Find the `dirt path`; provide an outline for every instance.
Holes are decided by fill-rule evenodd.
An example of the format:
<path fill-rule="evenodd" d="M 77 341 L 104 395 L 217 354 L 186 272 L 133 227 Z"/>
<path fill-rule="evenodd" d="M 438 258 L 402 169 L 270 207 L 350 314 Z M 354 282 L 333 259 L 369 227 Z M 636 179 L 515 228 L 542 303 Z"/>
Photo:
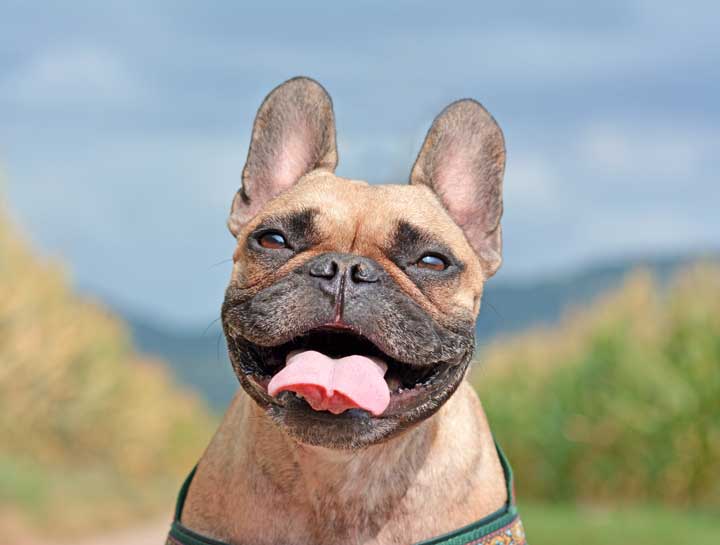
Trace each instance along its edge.
<path fill-rule="evenodd" d="M 43 540 L 13 541 L 14 545 L 163 545 L 168 533 L 170 522 L 165 518 L 160 520 L 130 529 L 78 540 L 68 541 L 51 541 Z"/>
<path fill-rule="evenodd" d="M 76 543 L 75 545 L 163 545 L 167 536 L 170 524 L 168 520 L 163 519 L 152 524 L 117 533 L 86 539 Z"/>

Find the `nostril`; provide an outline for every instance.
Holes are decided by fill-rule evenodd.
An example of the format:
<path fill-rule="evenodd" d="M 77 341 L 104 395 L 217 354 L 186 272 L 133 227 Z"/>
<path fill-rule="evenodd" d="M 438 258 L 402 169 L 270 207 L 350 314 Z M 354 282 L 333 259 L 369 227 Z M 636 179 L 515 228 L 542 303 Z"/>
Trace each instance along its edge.
<path fill-rule="evenodd" d="M 334 260 L 326 259 L 328 260 L 323 260 L 312 263 L 309 269 L 309 274 L 314 277 L 317 277 L 331 279 L 337 275 L 338 269 L 338 264 Z"/>
<path fill-rule="evenodd" d="M 354 282 L 363 282 L 372 283 L 377 282 L 379 278 L 377 269 L 366 264 L 362 263 L 358 263 L 353 265 L 351 269 L 351 277 Z"/>

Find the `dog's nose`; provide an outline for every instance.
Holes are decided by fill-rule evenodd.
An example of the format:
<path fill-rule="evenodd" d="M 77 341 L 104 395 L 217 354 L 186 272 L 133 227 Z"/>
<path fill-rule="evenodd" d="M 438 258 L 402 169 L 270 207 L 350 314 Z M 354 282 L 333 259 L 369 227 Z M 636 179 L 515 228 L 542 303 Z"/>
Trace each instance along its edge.
<path fill-rule="evenodd" d="M 379 281 L 381 273 L 381 266 L 372 259 L 352 254 L 328 253 L 317 257 L 309 263 L 308 274 L 313 277 L 323 279 L 323 286 L 327 288 L 332 286 L 334 294 L 338 289 L 341 282 L 357 284 L 374 283 Z"/>
<path fill-rule="evenodd" d="M 351 265 L 350 272 L 350 277 L 353 282 L 360 283 L 364 282 L 367 283 L 373 283 L 378 282 L 380 275 L 380 267 L 375 261 L 365 258 L 361 258 L 361 260 Z"/>

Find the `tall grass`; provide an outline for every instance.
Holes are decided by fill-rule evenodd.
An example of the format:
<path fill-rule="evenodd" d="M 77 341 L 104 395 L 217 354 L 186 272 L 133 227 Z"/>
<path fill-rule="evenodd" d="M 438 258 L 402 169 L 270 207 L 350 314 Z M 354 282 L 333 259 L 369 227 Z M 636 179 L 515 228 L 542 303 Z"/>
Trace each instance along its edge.
<path fill-rule="evenodd" d="M 0 214 L 0 524 L 13 513 L 32 525 L 81 530 L 158 509 L 169 512 L 179 478 L 192 466 L 214 427 L 212 418 L 197 397 L 180 389 L 170 378 L 162 364 L 134 353 L 126 326 L 102 306 L 77 296 L 68 286 L 67 276 L 58 264 L 37 258 L 26 242 Z"/>
<path fill-rule="evenodd" d="M 571 311 L 560 325 L 497 341 L 482 351 L 473 376 L 497 438 L 503 444 L 516 469 L 520 496 L 550 501 L 655 502 L 685 507 L 702 505 L 720 509 L 720 266 L 705 263 L 680 272 L 668 289 L 662 290 L 647 273 L 638 272 L 629 277 L 620 289 L 603 297 L 589 308 Z"/>

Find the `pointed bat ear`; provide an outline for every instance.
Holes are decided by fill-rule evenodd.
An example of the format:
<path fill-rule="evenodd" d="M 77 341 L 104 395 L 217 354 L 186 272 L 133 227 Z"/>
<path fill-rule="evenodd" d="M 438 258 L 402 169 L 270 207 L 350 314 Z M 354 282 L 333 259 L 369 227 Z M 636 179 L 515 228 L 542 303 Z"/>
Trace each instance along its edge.
<path fill-rule="evenodd" d="M 287 81 L 274 89 L 265 99 L 259 109 L 255 120 L 247 159 L 242 175 L 242 186 L 233 200 L 228 226 L 234 236 L 238 236 L 243 227 L 267 202 L 292 186 L 304 175 L 316 169 L 322 169 L 333 172 L 338 160 L 336 145 L 335 124 L 332 103 L 328 94 L 320 84 L 310 78 L 298 77 Z"/>
<path fill-rule="evenodd" d="M 502 187 L 505 163 L 505 146 L 502 132 L 493 118 L 480 103 L 471 99 L 464 99 L 451 104 L 434 120 L 411 172 L 410 183 L 429 186 L 437 195 L 452 218 L 463 230 L 468 240 L 481 260 L 486 276 L 490 276 L 496 272 L 502 261 L 502 241 L 500 221 L 503 212 Z"/>

